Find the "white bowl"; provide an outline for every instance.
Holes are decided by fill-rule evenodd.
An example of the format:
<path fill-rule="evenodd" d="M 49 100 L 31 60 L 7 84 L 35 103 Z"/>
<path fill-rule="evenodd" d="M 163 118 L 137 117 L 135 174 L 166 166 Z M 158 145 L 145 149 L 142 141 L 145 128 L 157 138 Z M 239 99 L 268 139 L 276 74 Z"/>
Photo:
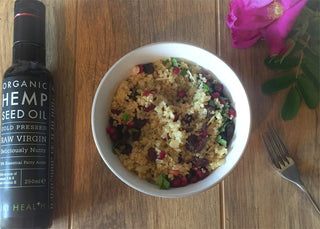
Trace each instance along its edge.
<path fill-rule="evenodd" d="M 156 43 L 141 47 L 132 51 L 123 57 L 112 66 L 102 79 L 97 90 L 93 101 L 91 118 L 93 137 L 98 150 L 102 158 L 109 168 L 118 178 L 131 187 L 146 194 L 154 196 L 172 198 L 189 196 L 205 190 L 220 182 L 235 166 L 240 159 L 246 146 L 249 136 L 251 123 L 249 102 L 245 91 L 241 83 L 236 75 L 227 64 L 211 53 L 200 48 L 191 45 L 178 43 Z M 138 176 L 129 171 L 122 165 L 117 156 L 112 151 L 112 143 L 106 132 L 106 128 L 109 120 L 108 113 L 111 103 L 112 98 L 120 82 L 128 77 L 132 67 L 138 64 L 153 62 L 159 59 L 171 57 L 183 58 L 199 65 L 212 72 L 223 85 L 231 99 L 234 107 L 237 113 L 235 120 L 235 128 L 234 137 L 229 147 L 228 153 L 225 164 L 224 164 L 213 172 L 206 178 L 196 183 L 188 185 L 184 187 L 174 188 L 167 190 L 162 190 L 156 185 L 147 182 L 138 178 Z"/>

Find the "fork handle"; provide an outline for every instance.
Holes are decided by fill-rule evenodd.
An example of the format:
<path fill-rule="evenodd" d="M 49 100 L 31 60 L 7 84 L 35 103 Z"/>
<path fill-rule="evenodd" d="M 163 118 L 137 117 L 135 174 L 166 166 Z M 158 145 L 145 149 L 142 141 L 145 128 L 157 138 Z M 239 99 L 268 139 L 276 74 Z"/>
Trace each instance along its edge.
<path fill-rule="evenodd" d="M 312 204 L 317 213 L 320 215 L 320 211 L 319 207 L 316 203 L 311 195 L 305 187 L 305 186 L 301 184 L 299 185 L 298 185 L 301 190 L 305 193 Z"/>

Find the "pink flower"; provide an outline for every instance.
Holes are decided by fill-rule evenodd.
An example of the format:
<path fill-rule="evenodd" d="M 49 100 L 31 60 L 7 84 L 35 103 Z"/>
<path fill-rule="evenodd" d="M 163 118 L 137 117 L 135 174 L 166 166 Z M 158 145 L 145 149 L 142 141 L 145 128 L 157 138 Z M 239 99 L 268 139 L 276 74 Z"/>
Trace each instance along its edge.
<path fill-rule="evenodd" d="M 285 47 L 285 40 L 300 13 L 308 0 L 235 0 L 229 3 L 230 7 L 230 11 L 227 17 L 227 24 L 232 31 L 232 43 L 235 48 L 248 48 L 258 41 L 263 36 L 270 48 L 270 56 L 277 54 Z"/>

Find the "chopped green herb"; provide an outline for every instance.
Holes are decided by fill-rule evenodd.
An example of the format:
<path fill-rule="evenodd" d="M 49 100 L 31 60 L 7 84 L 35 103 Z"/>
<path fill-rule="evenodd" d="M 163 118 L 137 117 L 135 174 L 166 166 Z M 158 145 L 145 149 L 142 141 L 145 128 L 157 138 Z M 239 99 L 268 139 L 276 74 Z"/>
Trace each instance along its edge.
<path fill-rule="evenodd" d="M 120 148 L 121 144 L 120 142 L 117 142 L 112 145 L 112 150 L 114 154 L 117 154 Z"/>
<path fill-rule="evenodd" d="M 210 106 L 214 108 L 216 108 L 216 105 L 214 100 L 210 100 L 208 104 Z"/>
<path fill-rule="evenodd" d="M 197 102 L 198 100 L 199 99 L 194 99 L 193 102 Z"/>
<path fill-rule="evenodd" d="M 218 97 L 220 98 L 220 100 L 228 101 L 228 98 L 222 96 Z"/>
<path fill-rule="evenodd" d="M 157 178 L 156 183 L 159 187 L 161 189 L 169 189 L 170 187 L 170 183 L 167 179 L 166 175 L 164 174 L 162 174 Z"/>
<path fill-rule="evenodd" d="M 185 76 L 187 73 L 187 69 L 186 68 L 182 68 L 180 72 L 180 75 Z"/>
<path fill-rule="evenodd" d="M 230 105 L 229 104 L 225 104 L 226 109 L 227 108 L 230 108 Z"/>
<path fill-rule="evenodd" d="M 225 146 L 226 148 L 227 144 L 227 141 L 220 136 L 222 135 L 218 135 L 216 139 L 216 143 L 217 142 L 223 146 Z"/>
<path fill-rule="evenodd" d="M 122 117 L 122 120 L 126 123 L 129 121 L 130 117 L 127 113 L 124 113 Z"/>
<path fill-rule="evenodd" d="M 220 127 L 219 131 L 220 133 L 225 132 L 225 130 L 226 126 L 231 122 L 228 122 L 228 121 L 224 123 L 222 127 Z"/>
<path fill-rule="evenodd" d="M 162 61 L 162 63 L 165 67 L 169 62 L 169 59 L 165 59 L 167 60 Z"/>
<path fill-rule="evenodd" d="M 129 128 L 128 131 L 131 136 L 134 132 L 135 133 L 139 132 L 139 130 L 135 128 Z"/>
<path fill-rule="evenodd" d="M 176 59 L 175 58 L 171 58 L 172 66 L 177 67 L 178 67 L 178 63 Z"/>
<path fill-rule="evenodd" d="M 208 85 L 204 84 L 203 83 L 203 88 L 210 93 L 214 92 L 212 90 Z"/>
<path fill-rule="evenodd" d="M 150 82 L 151 87 L 152 86 L 155 86 L 155 82 L 151 81 L 153 82 Z"/>

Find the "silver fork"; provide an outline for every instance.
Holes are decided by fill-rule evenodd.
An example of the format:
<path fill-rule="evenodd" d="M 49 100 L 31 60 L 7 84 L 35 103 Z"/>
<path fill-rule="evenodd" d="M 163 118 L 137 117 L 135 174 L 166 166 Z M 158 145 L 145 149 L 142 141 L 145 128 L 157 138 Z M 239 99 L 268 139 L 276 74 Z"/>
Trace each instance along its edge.
<path fill-rule="evenodd" d="M 292 158 L 289 154 L 287 149 L 283 142 L 273 127 L 268 127 L 267 132 L 262 135 L 262 140 L 269 155 L 272 161 L 274 167 L 278 174 L 287 180 L 295 184 L 306 194 L 308 198 L 311 202 L 317 213 L 320 215 L 320 210 L 312 197 L 305 187 L 301 179 L 297 166 Z"/>

